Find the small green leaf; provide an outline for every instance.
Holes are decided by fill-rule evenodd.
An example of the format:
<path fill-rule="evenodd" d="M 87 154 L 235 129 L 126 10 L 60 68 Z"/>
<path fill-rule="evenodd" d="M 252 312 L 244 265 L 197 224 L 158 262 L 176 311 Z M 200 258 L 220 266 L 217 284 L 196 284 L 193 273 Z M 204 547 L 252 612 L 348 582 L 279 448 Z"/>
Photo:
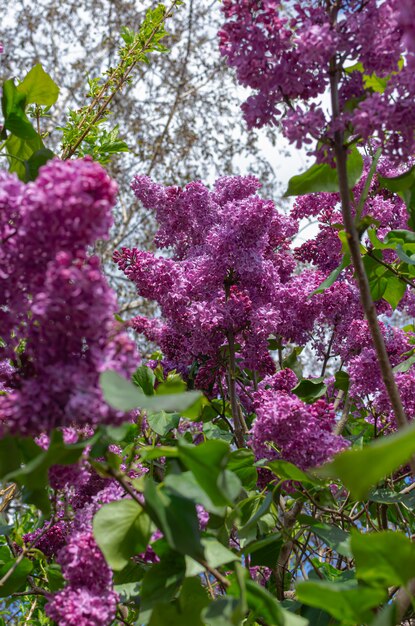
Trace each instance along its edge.
<path fill-rule="evenodd" d="M 165 436 L 172 430 L 178 426 L 180 419 L 180 415 L 176 413 L 166 413 L 165 411 L 161 411 L 156 413 L 149 413 L 147 417 L 148 424 L 153 431 L 161 436 Z"/>
<path fill-rule="evenodd" d="M 337 170 L 331 167 L 327 164 L 314 164 L 311 168 L 302 174 L 292 177 L 289 182 L 288 189 L 283 197 L 296 196 L 319 192 L 338 192 L 339 188 Z M 349 188 L 352 189 L 361 177 L 363 170 L 363 157 L 354 146 L 347 160 L 347 167 L 349 184 Z"/>
<path fill-rule="evenodd" d="M 387 177 L 383 177 L 378 175 L 378 179 L 380 186 L 391 191 L 396 193 L 410 189 L 415 183 L 415 166 L 406 172 L 396 177 L 389 178 Z"/>
<path fill-rule="evenodd" d="M 383 294 L 383 298 L 389 303 L 394 310 L 395 310 L 398 305 L 401 301 L 405 294 L 407 289 L 407 285 L 401 280 L 397 277 L 388 277 L 387 282 L 386 288 Z"/>
<path fill-rule="evenodd" d="M 308 403 L 312 403 L 326 394 L 327 388 L 322 379 L 320 377 L 315 379 L 303 379 L 293 388 L 292 393 L 299 397 L 303 402 Z"/>
<path fill-rule="evenodd" d="M 312 532 L 325 542 L 328 546 L 343 556 L 351 558 L 352 554 L 350 546 L 350 534 L 342 529 L 334 525 L 330 525 L 319 521 L 312 517 L 303 515 L 299 517 L 301 523 L 309 525 Z"/>
<path fill-rule="evenodd" d="M 132 383 L 121 376 L 116 371 L 108 370 L 101 374 L 100 378 L 100 382 L 104 397 L 107 403 L 114 408 L 121 411 L 129 411 L 135 408 L 146 409 L 152 411 L 162 411 L 181 412 L 191 407 L 201 396 L 200 392 L 192 391 L 181 393 L 156 396 L 147 396 L 143 393 Z"/>
<path fill-rule="evenodd" d="M 154 522 L 163 533 L 171 548 L 182 554 L 190 556 L 196 560 L 201 560 L 204 556 L 203 547 L 201 541 L 198 520 L 195 505 L 189 500 L 176 494 L 161 485 L 157 487 L 153 481 L 148 478 L 145 482 L 145 487 L 144 492 L 146 505 L 146 509 Z"/>
<path fill-rule="evenodd" d="M 154 389 L 155 377 L 154 373 L 152 369 L 148 367 L 143 365 L 138 368 L 133 375 L 132 378 L 133 383 L 137 385 L 145 394 L 149 396 L 154 395 Z"/>
<path fill-rule="evenodd" d="M 320 481 L 316 480 L 316 478 L 306 473 L 294 465 L 287 461 L 277 459 L 266 464 L 266 467 L 277 476 L 280 480 L 283 479 L 290 480 L 306 484 L 313 485 L 319 484 Z"/>
<path fill-rule="evenodd" d="M 26 585 L 27 576 L 33 571 L 33 562 L 27 558 L 23 558 L 20 562 L 17 563 L 17 559 L 13 559 L 6 563 L 0 567 L 0 580 L 15 566 L 14 570 L 0 588 L 0 597 L 5 597 L 9 596 L 13 593 L 23 590 Z"/>
<path fill-rule="evenodd" d="M 180 440 L 178 446 L 180 458 L 183 462 L 193 474 L 196 480 L 216 506 L 226 506 L 232 504 L 233 500 L 239 495 L 241 488 L 241 484 L 236 475 L 225 469 L 226 467 L 229 455 L 229 444 L 221 440 L 210 440 L 196 446 L 187 443 L 183 440 Z"/>
<path fill-rule="evenodd" d="M 24 96 L 26 105 L 33 103 L 35 104 L 42 105 L 51 106 L 57 101 L 59 93 L 59 88 L 49 75 L 45 72 L 40 64 L 36 64 L 28 73 L 21 83 L 17 87 L 17 91 Z"/>
<path fill-rule="evenodd" d="M 258 477 L 258 473 L 255 467 L 254 468 L 255 456 L 251 450 L 243 449 L 239 449 L 231 452 L 228 462 L 227 468 L 238 476 L 243 486 L 248 490 L 253 489 L 256 485 Z"/>
<path fill-rule="evenodd" d="M 320 285 L 317 289 L 313 291 L 310 295 L 311 296 L 324 292 L 328 288 L 333 285 L 336 280 L 343 270 L 350 264 L 351 260 L 350 253 L 346 253 L 343 257 L 342 261 L 338 267 L 330 273 L 330 274 Z"/>
<path fill-rule="evenodd" d="M 408 371 L 415 363 L 415 354 L 405 360 L 394 367 L 393 370 L 396 373 L 403 373 Z"/>
<path fill-rule="evenodd" d="M 176 495 L 183 497 L 203 506 L 208 511 L 218 516 L 223 517 L 227 508 L 214 505 L 209 497 L 196 480 L 192 472 L 186 471 L 179 474 L 169 474 L 165 479 L 165 483 L 169 490 L 176 493 Z"/>
<path fill-rule="evenodd" d="M 151 535 L 151 528 L 150 521 L 140 505 L 133 500 L 125 499 L 103 505 L 96 514 L 93 521 L 93 530 L 95 539 L 111 568 L 115 570 L 122 570 L 128 563 L 131 557 L 145 551 Z"/>
<path fill-rule="evenodd" d="M 335 373 L 335 388 L 347 393 L 349 388 L 350 380 L 349 374 L 346 372 L 341 370 Z"/>

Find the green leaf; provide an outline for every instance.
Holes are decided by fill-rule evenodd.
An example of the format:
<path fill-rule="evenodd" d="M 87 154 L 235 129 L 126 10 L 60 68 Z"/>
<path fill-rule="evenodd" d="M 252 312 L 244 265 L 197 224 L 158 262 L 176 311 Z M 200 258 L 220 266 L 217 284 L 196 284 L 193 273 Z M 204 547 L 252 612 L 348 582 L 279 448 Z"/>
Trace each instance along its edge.
<path fill-rule="evenodd" d="M 116 372 L 112 370 L 107 370 L 100 375 L 100 383 L 105 401 L 114 408 L 121 411 L 129 411 L 135 408 L 139 408 L 157 412 L 162 411 L 181 412 L 191 407 L 200 397 L 201 393 L 196 391 L 156 396 L 147 396 L 141 392 L 135 385 L 121 376 Z"/>
<path fill-rule="evenodd" d="M 303 379 L 293 388 L 292 393 L 299 397 L 303 402 L 308 403 L 312 403 L 326 394 L 327 388 L 322 379 L 320 377 L 315 379 Z"/>
<path fill-rule="evenodd" d="M 258 475 L 256 468 L 254 467 L 255 457 L 251 450 L 243 449 L 239 449 L 231 452 L 227 466 L 228 469 L 238 476 L 243 486 L 248 490 L 252 489 L 256 486 Z"/>
<path fill-rule="evenodd" d="M 203 621 L 206 626 L 240 626 L 243 618 L 243 614 L 240 602 L 236 598 L 226 597 L 222 597 L 211 603 L 207 608 L 202 611 L 202 617 Z"/>
<path fill-rule="evenodd" d="M 415 183 L 415 166 L 406 172 L 396 177 L 389 178 L 387 177 L 383 177 L 378 175 L 378 181 L 381 187 L 382 187 L 396 193 L 410 189 Z"/>
<path fill-rule="evenodd" d="M 370 488 L 374 486 L 382 479 L 409 461 L 411 457 L 415 452 L 415 423 L 411 423 L 394 434 L 376 440 L 361 450 L 354 449 L 343 452 L 337 455 L 332 462 L 325 465 L 315 471 L 318 475 L 330 478 L 339 478 L 356 499 L 364 499 L 369 492 Z"/>
<path fill-rule="evenodd" d="M 347 393 L 349 388 L 350 380 L 349 374 L 346 372 L 341 370 L 335 373 L 335 388 Z"/>
<path fill-rule="evenodd" d="M 273 497 L 271 492 L 267 492 L 265 496 L 261 495 L 258 495 L 253 498 L 251 497 L 238 504 L 243 507 L 249 507 L 249 509 L 252 513 L 249 518 L 238 531 L 238 535 L 242 536 L 260 520 L 264 515 L 268 513 L 272 503 Z"/>
<path fill-rule="evenodd" d="M 287 461 L 281 460 L 274 460 L 266 464 L 266 467 L 272 472 L 280 479 L 292 480 L 298 482 L 306 484 L 315 485 L 321 483 L 316 478 L 312 476 L 307 474 L 303 471 L 291 463 Z"/>
<path fill-rule="evenodd" d="M 387 282 L 386 288 L 383 294 L 383 297 L 392 307 L 395 310 L 398 305 L 401 301 L 405 294 L 407 289 L 407 285 L 401 280 L 397 277 L 388 277 Z"/>
<path fill-rule="evenodd" d="M 356 577 L 371 585 L 398 586 L 404 586 L 414 577 L 415 563 L 415 546 L 403 533 L 388 531 L 362 534 L 352 530 L 351 546 L 356 566 Z"/>
<path fill-rule="evenodd" d="M 407 288 L 406 284 L 389 269 L 382 264 L 383 259 L 381 250 L 375 250 L 369 255 L 363 256 L 363 262 L 368 279 L 372 297 L 375 301 L 383 298 L 390 303 L 395 310 L 405 293 Z M 376 258 L 380 259 L 377 262 Z"/>
<path fill-rule="evenodd" d="M 179 457 L 193 474 L 198 483 L 216 506 L 224 506 L 231 505 L 235 498 L 239 495 L 241 488 L 241 484 L 237 476 L 231 472 L 225 469 L 229 455 L 229 445 L 225 442 L 221 440 L 210 440 L 196 446 L 187 443 L 183 440 L 178 442 Z"/>
<path fill-rule="evenodd" d="M 35 130 L 33 126 L 27 118 L 26 115 L 22 115 L 20 112 L 16 112 L 12 111 L 8 116 L 4 124 L 4 128 L 17 137 L 27 140 L 31 140 L 35 139 L 39 137 Z M 9 146 L 9 143 L 6 145 Z"/>
<path fill-rule="evenodd" d="M 387 249 L 394 249 L 395 246 L 387 243 L 382 242 L 377 236 L 376 231 L 372 228 L 367 229 L 367 234 L 372 245 L 374 249 L 378 249 L 382 250 Z"/>
<path fill-rule="evenodd" d="M 54 563 L 47 566 L 46 570 L 46 574 L 49 586 L 50 592 L 57 592 L 65 586 L 65 581 L 62 573 L 61 568 L 58 564 Z"/>
<path fill-rule="evenodd" d="M 152 566 L 145 575 L 142 582 L 141 595 L 140 615 L 139 620 L 140 624 L 147 623 L 151 616 L 152 609 L 159 604 L 168 603 L 176 596 L 185 577 L 185 562 L 184 557 L 176 552 L 170 551 L 161 557 L 160 562 Z"/>
<path fill-rule="evenodd" d="M 16 482 L 24 487 L 22 494 L 24 502 L 33 503 L 46 514 L 50 512 L 50 499 L 47 491 L 48 483 L 48 469 L 54 465 L 67 465 L 75 463 L 80 457 L 84 449 L 98 438 L 98 433 L 91 439 L 68 445 L 64 443 L 62 433 L 58 431 L 54 431 L 51 436 L 49 448 L 45 451 L 34 443 L 31 438 L 16 438 L 16 443 L 20 450 L 20 458 L 23 465 L 8 473 L 4 478 L 4 482 Z"/>
<path fill-rule="evenodd" d="M 217 568 L 225 564 L 234 562 L 240 560 L 238 556 L 213 537 L 208 536 L 202 538 L 201 542 L 203 546 L 205 555 L 205 560 L 210 567 Z M 186 558 L 186 576 L 196 576 L 205 571 L 205 567 L 187 556 Z"/>
<path fill-rule="evenodd" d="M 278 602 L 274 596 L 268 591 L 265 588 L 251 580 L 245 580 L 246 591 L 246 595 L 248 606 L 253 612 L 255 617 L 263 619 L 266 622 L 267 626 L 284 626 L 285 622 L 284 615 Z"/>
<path fill-rule="evenodd" d="M 111 568 L 115 570 L 122 570 L 128 563 L 131 557 L 146 550 L 151 534 L 151 526 L 150 521 L 140 505 L 133 500 L 125 499 L 103 505 L 94 517 L 93 524 L 94 537 L 103 554 Z"/>
<path fill-rule="evenodd" d="M 146 505 L 146 509 L 154 522 L 163 533 L 167 541 L 172 548 L 182 554 L 187 555 L 197 560 L 203 559 L 204 552 L 200 537 L 199 524 L 196 512 L 195 505 L 189 500 L 179 496 L 173 492 L 162 486 L 157 487 L 151 479 L 147 478 L 145 482 L 145 487 L 144 492 Z"/>
<path fill-rule="evenodd" d="M 413 254 L 410 256 L 407 255 L 400 244 L 396 244 L 396 252 L 399 258 L 404 262 L 409 265 L 415 265 L 415 255 Z"/>
<path fill-rule="evenodd" d="M 158 604 L 153 611 L 150 622 L 150 626 L 204 626 L 204 622 L 201 621 L 201 611 L 209 605 L 209 600 L 205 590 L 199 579 L 191 578 L 186 578 L 184 582 L 178 599 L 170 605 Z"/>
<path fill-rule="evenodd" d="M 372 617 L 371 610 L 378 607 L 387 597 L 383 589 L 360 586 L 354 581 L 339 583 L 334 583 L 323 581 L 307 581 L 298 584 L 296 589 L 297 599 L 309 606 L 322 609 L 327 612 L 340 621 L 342 625 L 356 626 L 356 624 L 367 623 Z"/>
<path fill-rule="evenodd" d="M 20 467 L 21 452 L 17 444 L 17 438 L 7 435 L 0 439 L 0 478 L 3 478 L 7 474 L 12 472 Z"/>
<path fill-rule="evenodd" d="M 152 369 L 148 367 L 143 365 L 138 368 L 133 375 L 132 378 L 133 383 L 140 387 L 145 394 L 149 396 L 154 395 L 154 389 L 155 377 L 154 373 Z"/>
<path fill-rule="evenodd" d="M 149 413 L 147 417 L 148 424 L 153 431 L 161 436 L 165 436 L 172 430 L 178 426 L 180 419 L 180 415 L 176 413 L 166 413 L 165 411 L 161 411 L 156 413 Z"/>
<path fill-rule="evenodd" d="M 415 362 L 415 354 L 405 360 L 394 367 L 393 370 L 396 373 L 403 373 L 409 370 Z"/>
<path fill-rule="evenodd" d="M 0 567 L 0 580 L 15 566 L 16 566 L 13 572 L 0 588 L 0 597 L 5 597 L 9 596 L 13 593 L 23 590 L 26 585 L 27 576 L 33 571 L 33 562 L 25 557 L 16 565 L 17 559 L 13 559 L 6 563 Z"/>
<path fill-rule="evenodd" d="M 21 83 L 17 87 L 17 91 L 24 96 L 26 105 L 33 103 L 39 105 L 51 106 L 57 101 L 59 93 L 59 88 L 49 75 L 45 72 L 40 64 L 36 64 L 28 73 Z"/>
<path fill-rule="evenodd" d="M 28 162 L 34 153 L 44 149 L 43 143 L 39 135 L 36 134 L 32 139 L 24 139 L 15 135 L 10 135 L 5 146 L 9 164 L 9 172 L 15 172 L 22 181 L 27 182 L 31 177 L 30 168 Z"/>
<path fill-rule="evenodd" d="M 389 504 L 394 503 L 401 503 L 410 508 L 414 508 L 415 504 L 415 494 L 411 492 L 402 494 L 385 488 L 377 488 L 370 491 L 368 495 L 368 500 L 379 503 Z"/>
<path fill-rule="evenodd" d="M 386 236 L 384 241 L 388 243 L 397 241 L 406 244 L 415 244 L 415 232 L 402 229 L 397 230 L 391 230 Z"/>
<path fill-rule="evenodd" d="M 312 167 L 302 174 L 292 177 L 289 182 L 288 189 L 283 197 L 302 195 L 319 192 L 338 192 L 339 188 L 337 170 L 331 167 L 327 164 L 314 164 Z M 349 184 L 349 188 L 352 189 L 361 177 L 363 169 L 363 159 L 357 148 L 354 147 L 347 159 L 347 167 Z"/>
<path fill-rule="evenodd" d="M 169 490 L 173 491 L 178 495 L 201 505 L 208 511 L 219 516 L 224 516 L 226 509 L 227 508 L 214 505 L 208 495 L 198 483 L 192 472 L 188 471 L 178 474 L 169 474 L 165 479 L 165 483 Z"/>
<path fill-rule="evenodd" d="M 38 150 L 31 155 L 27 161 L 28 174 L 27 175 L 27 181 L 32 181 L 36 179 L 38 175 L 40 167 L 46 164 L 50 159 L 54 158 L 54 154 L 50 149 L 43 148 Z"/>
<path fill-rule="evenodd" d="M 330 525 L 323 522 L 320 522 L 314 518 L 309 516 L 304 515 L 299 517 L 300 523 L 309 525 L 313 533 L 323 540 L 327 545 L 338 553 L 348 558 L 352 558 L 352 554 L 350 546 L 350 534 L 342 529 L 334 525 Z"/>
<path fill-rule="evenodd" d="M 341 262 L 339 266 L 331 272 L 329 276 L 323 281 L 317 289 L 313 291 L 310 295 L 311 296 L 324 292 L 328 288 L 334 284 L 338 277 L 345 268 L 350 265 L 351 260 L 350 253 L 346 253 L 343 257 Z"/>
<path fill-rule="evenodd" d="M 277 563 L 279 553 L 283 543 L 283 541 L 280 533 L 275 533 L 268 535 L 261 539 L 253 541 L 244 547 L 242 553 L 250 555 L 250 563 L 251 567 L 260 565 L 269 567 L 269 568 L 274 569 Z"/>

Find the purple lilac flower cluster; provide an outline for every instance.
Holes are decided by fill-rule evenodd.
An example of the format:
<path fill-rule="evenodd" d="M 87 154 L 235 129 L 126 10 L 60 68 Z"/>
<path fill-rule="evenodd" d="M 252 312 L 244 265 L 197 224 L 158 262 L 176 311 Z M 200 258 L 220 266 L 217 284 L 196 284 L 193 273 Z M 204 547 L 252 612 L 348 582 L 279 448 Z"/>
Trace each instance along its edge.
<path fill-rule="evenodd" d="M 160 228 L 155 239 L 159 248 L 170 247 L 173 252 L 172 258 L 132 249 L 123 249 L 113 255 L 119 267 L 136 286 L 140 295 L 155 300 L 160 306 L 163 318 L 151 320 L 139 316 L 132 323 L 134 328 L 159 344 L 170 366 L 185 374 L 196 361 L 199 368 L 199 377 L 201 382 L 204 370 L 220 369 L 223 359 L 222 348 L 227 345 L 230 333 L 238 344 L 239 357 L 243 366 L 266 374 L 275 370 L 267 348 L 268 337 L 282 322 L 281 305 L 277 296 L 290 279 L 295 264 L 289 249 L 290 240 L 297 230 L 297 222 L 276 212 L 273 202 L 262 199 L 256 194 L 260 183 L 253 177 L 227 177 L 219 179 L 212 192 L 200 182 L 191 183 L 183 189 L 158 185 L 145 176 L 135 177 L 132 185 L 136 195 L 147 208 L 154 209 Z"/>
<path fill-rule="evenodd" d="M 340 208 L 340 197 L 338 193 L 315 193 L 297 197 L 292 208 L 291 215 L 296 221 L 305 218 L 316 218 L 319 225 L 319 230 L 316 236 L 308 240 L 296 249 L 295 254 L 296 259 L 305 263 L 310 263 L 324 272 L 330 272 L 340 264 L 342 256 L 342 248 L 338 233 L 343 220 Z M 377 166 L 377 173 L 372 177 L 367 197 L 362 209 L 361 217 L 370 217 L 377 221 L 377 235 L 381 240 L 392 229 L 407 229 L 408 214 L 405 203 L 398 195 L 380 187 L 378 175 L 392 178 L 400 173 L 387 158 L 382 157 Z M 352 191 L 354 208 L 358 205 L 369 174 L 371 159 L 364 156 L 364 168 L 362 176 Z M 390 252 L 392 261 L 394 255 Z"/>
<path fill-rule="evenodd" d="M 307 405 L 294 395 L 284 389 L 277 389 L 281 381 L 277 380 L 277 388 L 268 388 L 270 381 L 255 393 L 254 399 L 256 415 L 252 430 L 252 444 L 254 452 L 259 459 L 265 458 L 269 459 L 282 458 L 291 462 L 304 469 L 320 465 L 349 445 L 345 439 L 332 433 L 335 422 L 335 413 L 332 405 L 323 400 L 319 400 L 311 405 Z"/>
<path fill-rule="evenodd" d="M 413 68 L 415 65 L 415 8 L 412 0 L 400 0 L 398 8 L 398 22 L 403 31 L 405 44 L 409 53 L 408 58 L 408 62 Z"/>
<path fill-rule="evenodd" d="M 393 158 L 411 155 L 414 150 L 415 113 L 412 104 L 415 92 L 415 80 L 411 65 L 414 42 L 414 6 L 411 1 L 391 0 L 369 0 L 363 3 L 357 0 L 343 0 L 339 3 L 319 3 L 307 0 L 290 5 L 276 0 L 223 0 L 223 10 L 226 21 L 219 33 L 221 52 L 235 70 L 240 83 L 256 91 L 242 106 L 246 121 L 250 128 L 281 122 L 285 136 L 299 147 L 324 138 L 329 141 L 340 122 L 342 128 L 353 127 L 355 133 L 367 139 L 375 134 L 386 141 L 386 149 Z M 342 108 L 341 116 L 334 125 L 327 116 L 321 99 L 333 79 L 333 67 L 337 67 Z M 370 83 L 363 78 L 362 67 L 367 75 L 375 74 L 385 80 L 385 90 L 372 89 Z M 411 51 L 403 68 L 399 66 L 402 55 L 407 49 Z M 353 102 L 354 106 L 344 106 L 347 101 Z M 320 150 L 317 154 L 321 157 L 325 154 Z M 339 58 L 343 63 L 339 69 Z"/>
<path fill-rule="evenodd" d="M 114 314 L 117 310 L 115 296 L 102 274 L 98 258 L 88 254 L 87 249 L 99 238 L 107 237 L 112 221 L 111 210 L 115 203 L 117 187 L 100 166 L 87 159 L 67 162 L 55 159 L 42 168 L 36 181 L 25 185 L 12 175 L 0 171 L 0 335 L 4 344 L 0 349 L 0 360 L 13 366 L 2 365 L 1 385 L 11 392 L 0 398 L 0 432 L 10 431 L 22 434 L 35 434 L 71 424 L 95 424 L 104 420 L 118 421 L 122 415 L 113 411 L 104 403 L 98 382 L 101 371 L 110 367 L 128 375 L 137 367 L 138 357 L 134 345 L 114 324 Z"/>

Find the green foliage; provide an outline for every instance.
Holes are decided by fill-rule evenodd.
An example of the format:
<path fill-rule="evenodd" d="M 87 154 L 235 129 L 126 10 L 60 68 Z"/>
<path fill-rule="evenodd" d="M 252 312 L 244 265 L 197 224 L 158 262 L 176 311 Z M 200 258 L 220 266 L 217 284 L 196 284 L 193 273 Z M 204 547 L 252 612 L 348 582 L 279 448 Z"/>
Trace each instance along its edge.
<path fill-rule="evenodd" d="M 323 609 L 337 619 L 343 625 L 355 626 L 356 624 L 367 623 L 371 621 L 372 614 L 371 610 L 375 608 L 387 599 L 387 594 L 381 588 L 373 588 L 360 585 L 355 581 L 349 581 L 341 583 L 337 583 L 322 581 L 309 581 L 297 584 L 297 596 L 300 601 L 312 607 Z"/>
<path fill-rule="evenodd" d="M 151 535 L 151 527 L 150 520 L 138 503 L 133 500 L 124 499 L 104 505 L 95 516 L 93 526 L 94 536 L 108 563 L 115 570 L 122 570 L 128 563 L 130 558 L 136 554 L 145 551 Z"/>
<path fill-rule="evenodd" d="M 102 77 L 90 78 L 88 96 L 91 102 L 77 110 L 69 110 L 67 124 L 61 128 L 63 134 L 62 145 L 63 151 L 62 158 L 66 159 L 75 155 L 79 157 L 89 153 L 96 160 L 104 164 L 108 163 L 112 155 L 129 150 L 126 143 L 118 138 L 118 124 L 111 130 L 103 129 L 99 127 L 107 121 L 110 114 L 109 106 L 114 97 L 120 94 L 124 88 L 130 84 L 132 71 L 140 63 L 149 63 L 150 54 L 155 52 L 164 53 L 168 50 L 161 42 L 166 36 L 165 22 L 171 16 L 174 9 L 183 3 L 179 0 L 175 0 L 168 11 L 161 3 L 153 9 L 148 10 L 138 32 L 124 27 L 121 34 L 124 44 L 118 51 L 119 60 L 116 67 L 108 69 Z"/>
<path fill-rule="evenodd" d="M 304 402 L 308 403 L 312 403 L 318 399 L 325 395 L 327 388 L 324 383 L 322 378 L 317 378 L 315 379 L 303 379 L 293 388 L 292 392 L 300 398 Z"/>
<path fill-rule="evenodd" d="M 415 452 L 415 424 L 411 424 L 395 434 L 378 439 L 363 449 L 352 449 L 341 453 L 330 463 L 318 470 L 318 474 L 322 476 L 341 480 L 355 498 L 362 499 L 366 497 L 371 487 L 375 485 L 381 480 L 407 462 Z"/>
<path fill-rule="evenodd" d="M 401 532 L 382 532 L 366 534 L 352 532 L 351 547 L 356 562 L 356 578 L 371 585 L 379 585 L 387 588 L 394 585 L 405 586 L 413 577 L 415 562 L 415 545 Z"/>
<path fill-rule="evenodd" d="M 48 109 L 57 101 L 59 89 L 50 76 L 43 69 L 39 64 L 32 68 L 17 87 L 13 79 L 6 80 L 3 85 L 2 104 L 2 110 L 4 122 L 1 138 L 3 142 L 0 147 L 9 162 L 9 171 L 14 172 L 25 182 L 35 179 L 40 166 L 54 156 L 52 151 L 45 148 L 42 137 L 34 128 L 28 116 L 30 104 L 35 104 L 38 120 L 41 115 L 41 106 L 45 105 Z"/>
<path fill-rule="evenodd" d="M 101 374 L 100 382 L 106 402 L 116 409 L 122 411 L 129 411 L 136 408 L 146 409 L 152 411 L 165 411 L 180 412 L 190 408 L 200 398 L 201 394 L 195 391 L 191 391 L 184 393 L 174 393 L 164 394 L 163 389 L 155 396 L 147 396 L 138 389 L 136 385 L 125 379 L 116 372 L 111 370 L 107 370 Z"/>

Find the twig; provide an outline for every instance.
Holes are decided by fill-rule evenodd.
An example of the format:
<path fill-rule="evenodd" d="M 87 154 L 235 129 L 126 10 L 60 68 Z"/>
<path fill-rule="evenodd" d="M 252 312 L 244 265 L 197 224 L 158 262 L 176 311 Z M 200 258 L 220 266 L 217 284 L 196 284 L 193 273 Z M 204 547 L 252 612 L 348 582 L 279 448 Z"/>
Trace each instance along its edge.
<path fill-rule="evenodd" d="M 360 251 L 360 239 L 352 216 L 347 168 L 347 150 L 344 145 L 344 132 L 338 128 L 334 133 L 334 145 L 343 219 L 348 244 L 358 284 L 362 306 L 367 320 L 378 359 L 383 381 L 385 385 L 395 416 L 398 428 L 404 427 L 408 422 L 394 377 L 382 333 L 379 324 L 376 309 L 371 294 L 368 279 L 364 268 Z M 333 122 L 336 122 L 340 116 L 340 109 L 338 88 L 339 72 L 335 57 L 332 58 L 331 63 L 330 84 Z M 332 16 L 337 20 L 337 12 Z M 415 464 L 413 463 L 413 470 L 415 470 Z"/>

